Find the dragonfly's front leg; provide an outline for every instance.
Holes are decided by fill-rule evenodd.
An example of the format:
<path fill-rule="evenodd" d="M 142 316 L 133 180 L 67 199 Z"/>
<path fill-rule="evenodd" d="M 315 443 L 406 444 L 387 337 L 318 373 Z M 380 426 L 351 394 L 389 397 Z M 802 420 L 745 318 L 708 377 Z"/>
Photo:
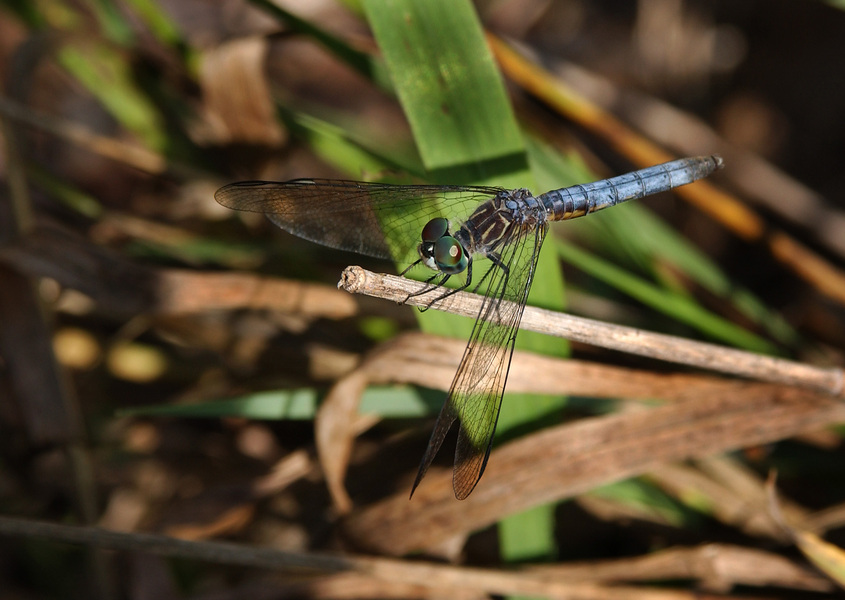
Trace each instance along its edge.
<path fill-rule="evenodd" d="M 510 269 L 502 260 L 500 254 L 491 252 L 487 254 L 487 258 L 494 264 L 475 285 L 474 293 L 478 289 L 491 273 L 493 268 L 500 268 L 504 274 L 504 280 L 500 290 L 497 295 L 498 302 L 495 304 L 498 307 L 505 294 L 510 273 Z M 435 300 L 442 300 L 460 291 L 466 290 L 473 284 L 472 269 L 473 262 L 470 258 L 466 270 L 467 276 L 466 281 L 459 287 L 447 290 Z M 444 275 L 443 279 L 433 287 L 441 287 L 450 278 L 451 274 L 446 274 L 438 273 L 425 281 L 425 284 L 429 284 L 440 275 Z M 432 288 L 426 287 L 418 291 L 410 294 L 406 297 L 405 302 L 412 297 L 420 295 L 429 292 Z M 419 308 L 423 312 L 431 306 Z"/>
<path fill-rule="evenodd" d="M 418 296 L 427 293 L 433 289 L 441 288 L 451 276 L 453 274 L 441 273 L 437 273 L 424 282 L 425 286 L 421 289 L 408 295 L 405 300 L 406 303 L 412 297 Z M 432 301 L 428 306 L 420 307 L 421 312 L 425 312 L 433 302 L 442 300 L 457 292 L 462 291 L 471 285 L 472 281 L 472 260 L 470 259 L 467 265 L 466 271 L 467 275 L 466 281 L 459 287 L 451 289 L 446 289 L 442 295 Z M 430 283 L 440 276 L 444 276 L 441 280 L 432 286 Z"/>
<path fill-rule="evenodd" d="M 429 285 L 436 278 L 441 275 L 445 275 L 442 273 L 436 273 L 423 282 L 424 286 L 423 288 L 415 292 L 409 293 L 403 301 L 403 304 L 408 302 L 411 297 L 417 296 L 426 293 L 432 289 Z M 421 258 L 412 263 L 402 271 L 398 274 L 403 277 L 414 267 L 422 263 L 423 259 Z M 450 276 L 446 274 L 442 281 L 433 286 L 435 289 L 443 284 Z"/>
<path fill-rule="evenodd" d="M 412 263 L 401 272 L 398 275 L 404 277 L 412 268 L 422 263 L 422 259 L 418 259 Z"/>

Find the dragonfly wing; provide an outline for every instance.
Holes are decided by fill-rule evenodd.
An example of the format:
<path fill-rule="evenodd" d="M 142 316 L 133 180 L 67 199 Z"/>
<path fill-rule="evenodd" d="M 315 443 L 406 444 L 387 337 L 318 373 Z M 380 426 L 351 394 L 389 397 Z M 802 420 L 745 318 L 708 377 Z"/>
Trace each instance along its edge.
<path fill-rule="evenodd" d="M 527 233 L 523 232 L 501 248 L 500 260 L 509 270 L 492 265 L 481 282 L 481 289 L 486 287 L 485 298 L 446 401 L 439 415 L 418 472 L 412 492 L 421 481 L 455 421 L 460 422 L 453 475 L 453 487 L 457 499 L 465 499 L 473 490 L 483 474 L 491 449 L 517 333 L 536 267 L 539 253 L 547 229 L 545 225 Z"/>
<path fill-rule="evenodd" d="M 444 217 L 458 223 L 468 216 L 477 205 L 499 192 L 500 188 L 472 186 L 402 185 L 323 179 L 302 179 L 285 182 L 247 181 L 230 184 L 215 192 L 216 202 L 233 209 L 263 213 L 277 226 L 295 235 L 330 247 L 405 263 L 417 260 L 416 250 L 423 226 L 433 217 Z"/>

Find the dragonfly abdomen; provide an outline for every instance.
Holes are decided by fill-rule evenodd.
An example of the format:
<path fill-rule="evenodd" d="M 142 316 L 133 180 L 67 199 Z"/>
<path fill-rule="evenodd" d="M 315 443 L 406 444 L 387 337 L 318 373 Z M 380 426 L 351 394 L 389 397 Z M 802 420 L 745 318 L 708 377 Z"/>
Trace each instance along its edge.
<path fill-rule="evenodd" d="M 714 155 L 682 159 L 643 169 L 597 182 L 577 185 L 544 193 L 537 198 L 545 205 L 551 220 L 563 220 L 579 217 L 633 199 L 637 199 L 691 183 L 709 175 L 721 167 L 723 163 L 721 157 Z"/>

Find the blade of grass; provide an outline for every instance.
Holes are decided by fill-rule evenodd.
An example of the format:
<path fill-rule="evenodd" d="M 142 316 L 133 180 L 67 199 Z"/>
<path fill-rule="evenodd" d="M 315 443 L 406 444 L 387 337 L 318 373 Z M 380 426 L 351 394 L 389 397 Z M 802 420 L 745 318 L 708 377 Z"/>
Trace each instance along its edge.
<path fill-rule="evenodd" d="M 443 0 L 416 2 L 393 0 L 369 0 L 364 2 L 365 10 L 394 82 L 397 94 L 410 123 L 422 160 L 432 180 L 451 183 L 485 183 L 512 187 L 530 186 L 532 179 L 528 170 L 522 140 L 500 77 L 484 40 L 481 27 L 471 4 L 463 1 Z M 544 506 L 512 518 L 500 526 L 500 550 L 507 559 L 516 560 L 528 557 L 551 556 L 555 553 L 553 507 Z M 535 422 L 563 403 L 560 398 L 534 402 L 508 394 L 499 419 L 499 429 L 503 432 L 527 422 Z M 562 280 L 553 256 L 547 253 L 541 261 L 530 301 L 541 305 L 561 307 L 563 296 Z M 454 336 L 457 328 L 466 336 L 472 323 L 436 316 L 430 310 L 421 317 L 423 330 Z M 541 337 L 520 335 L 518 347 L 561 354 L 566 352 L 566 346 Z"/>
<path fill-rule="evenodd" d="M 562 240 L 555 239 L 554 244 L 559 256 L 567 262 L 596 278 L 609 284 L 633 298 L 717 340 L 751 351 L 768 354 L 777 354 L 778 350 L 776 346 L 730 322 L 715 315 L 700 306 L 691 299 L 669 290 L 662 289 L 626 271 L 610 262 L 583 250 Z"/>
<path fill-rule="evenodd" d="M 627 204 L 621 212 L 609 213 L 609 218 L 598 220 L 584 220 L 571 230 L 579 239 L 582 231 L 591 235 L 591 246 L 603 248 L 609 256 L 613 254 L 615 249 L 620 249 L 619 263 L 633 260 L 665 287 L 672 287 L 672 281 L 663 281 L 666 265 L 713 295 L 721 298 L 740 314 L 783 344 L 792 345 L 798 341 L 798 334 L 783 319 L 747 290 L 737 285 L 710 259 L 643 205 Z M 623 238 L 627 241 L 625 247 L 616 246 L 608 241 Z"/>
<path fill-rule="evenodd" d="M 103 0 L 89 0 L 84 4 L 87 4 L 95 16 L 105 36 L 112 41 L 121 45 L 128 46 L 135 42 L 135 35 L 131 27 L 126 21 L 115 3 Z"/>
<path fill-rule="evenodd" d="M 197 74 L 198 62 L 199 58 L 193 47 L 189 45 L 182 33 L 180 27 L 177 23 L 156 0 L 127 0 L 137 15 L 146 25 L 155 38 L 164 45 L 173 48 L 180 53 L 182 59 L 193 74 Z"/>
<path fill-rule="evenodd" d="M 67 45 L 59 50 L 58 58 L 61 65 L 95 97 L 99 100 L 109 113 L 129 131 L 138 136 L 147 148 L 157 151 L 163 151 L 168 146 L 168 138 L 159 114 L 155 106 L 133 81 L 129 66 L 119 53 L 102 43 L 95 43 L 89 46 Z"/>
<path fill-rule="evenodd" d="M 120 410 L 117 414 L 122 417 L 135 416 L 167 416 L 187 418 L 213 418 L 236 417 L 258 420 L 314 420 L 323 393 L 313 388 L 302 388 L 294 390 L 275 390 L 244 395 L 239 397 L 195 404 L 158 405 Z M 431 402 L 432 396 L 415 388 L 396 386 L 371 386 L 363 394 L 359 408 L 359 414 L 372 414 L 387 418 L 413 418 L 426 417 L 436 413 L 439 408 L 437 404 Z"/>
<path fill-rule="evenodd" d="M 513 187 L 505 179 L 525 167 L 522 141 L 498 72 L 486 45 L 472 4 L 465 2 L 409 2 L 402 0 L 367 0 L 364 4 L 367 16 L 381 50 L 428 172 L 446 168 L 449 175 L 471 176 L 473 181 L 483 182 L 494 176 L 498 184 Z M 509 159 L 513 161 L 496 170 L 497 162 Z"/>
<path fill-rule="evenodd" d="M 417 156 L 410 153 L 392 152 L 389 156 L 379 149 L 370 147 L 367 141 L 334 124 L 300 112 L 293 112 L 279 105 L 278 110 L 280 117 L 292 133 L 306 140 L 314 152 L 330 164 L 354 177 L 362 178 L 362 173 L 370 174 L 375 173 L 398 172 L 421 176 L 424 170 Z"/>
<path fill-rule="evenodd" d="M 264 10 L 274 17 L 284 22 L 293 30 L 306 35 L 316 40 L 352 68 L 386 90 L 392 90 L 392 82 L 387 72 L 383 61 L 369 54 L 353 48 L 345 42 L 327 31 L 301 18 L 268 0 L 249 0 L 252 4 Z"/>
<path fill-rule="evenodd" d="M 664 522 L 679 528 L 689 526 L 690 522 L 695 520 L 697 516 L 694 512 L 682 505 L 669 495 L 643 478 L 634 478 L 604 485 L 596 488 L 586 495 L 596 498 L 620 503 L 635 510 L 652 515 Z"/>

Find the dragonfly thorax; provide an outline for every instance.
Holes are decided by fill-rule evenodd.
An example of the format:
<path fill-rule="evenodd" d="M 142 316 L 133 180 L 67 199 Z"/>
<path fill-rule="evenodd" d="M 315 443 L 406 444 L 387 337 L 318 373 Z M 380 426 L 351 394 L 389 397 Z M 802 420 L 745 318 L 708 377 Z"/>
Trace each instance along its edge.
<path fill-rule="evenodd" d="M 418 252 L 421 258 L 421 262 L 430 269 L 448 274 L 456 274 L 465 270 L 468 265 L 468 255 L 462 244 L 449 233 L 449 224 L 447 219 L 442 217 L 433 219 L 427 223 L 422 232 L 422 240 L 418 247 Z"/>

